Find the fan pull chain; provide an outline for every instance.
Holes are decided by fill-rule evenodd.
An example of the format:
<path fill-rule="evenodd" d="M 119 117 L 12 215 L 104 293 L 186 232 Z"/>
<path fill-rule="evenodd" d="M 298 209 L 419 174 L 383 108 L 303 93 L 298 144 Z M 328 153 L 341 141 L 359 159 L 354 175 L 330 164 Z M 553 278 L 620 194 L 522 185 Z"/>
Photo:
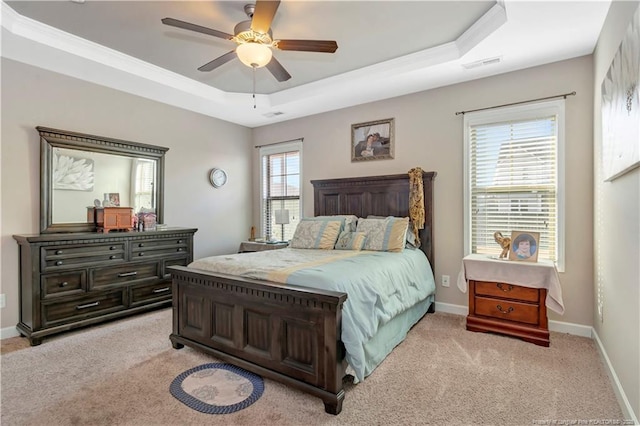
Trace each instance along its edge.
<path fill-rule="evenodd" d="M 256 90 L 256 67 L 254 66 L 252 67 L 253 71 L 253 98 L 254 104 L 253 108 L 256 109 L 256 98 L 255 94 Z"/>

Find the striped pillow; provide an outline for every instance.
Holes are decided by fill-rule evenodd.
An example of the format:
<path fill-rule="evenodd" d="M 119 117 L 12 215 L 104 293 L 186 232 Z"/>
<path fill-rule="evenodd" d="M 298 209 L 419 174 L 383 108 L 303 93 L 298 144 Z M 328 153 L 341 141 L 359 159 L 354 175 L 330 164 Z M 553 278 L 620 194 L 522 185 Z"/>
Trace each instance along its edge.
<path fill-rule="evenodd" d="M 365 244 L 366 236 L 363 232 L 356 232 L 342 231 L 335 245 L 335 250 L 362 250 Z"/>
<path fill-rule="evenodd" d="M 303 218 L 297 226 L 291 241 L 288 247 L 303 249 L 333 249 L 340 232 L 343 225 L 343 221 L 337 220 L 316 220 Z"/>
<path fill-rule="evenodd" d="M 392 217 L 390 216 L 383 219 L 375 218 L 358 219 L 357 230 L 366 234 L 366 239 L 363 250 L 381 251 L 400 252 L 404 249 L 409 220 L 408 216 L 404 218 Z"/>

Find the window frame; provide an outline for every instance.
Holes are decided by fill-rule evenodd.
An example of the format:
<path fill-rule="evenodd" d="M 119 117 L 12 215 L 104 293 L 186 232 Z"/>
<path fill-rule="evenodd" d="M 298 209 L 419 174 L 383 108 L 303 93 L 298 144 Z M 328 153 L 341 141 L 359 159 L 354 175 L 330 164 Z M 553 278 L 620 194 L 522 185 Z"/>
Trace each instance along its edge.
<path fill-rule="evenodd" d="M 556 246 L 556 265 L 559 272 L 564 272 L 565 266 L 565 234 L 566 230 L 565 215 L 565 147 L 566 143 L 565 134 L 565 99 L 556 100 L 513 106 L 497 108 L 488 110 L 465 113 L 463 130 L 464 138 L 463 168 L 464 174 L 464 193 L 463 197 L 464 221 L 463 231 L 464 235 L 464 256 L 471 254 L 472 249 L 471 226 L 471 175 L 470 126 L 530 119 L 533 120 L 541 115 L 557 115 L 557 156 L 556 169 L 557 173 L 556 192 L 557 223 Z"/>
<path fill-rule="evenodd" d="M 263 159 L 265 156 L 295 151 L 299 151 L 299 184 L 300 188 L 299 205 L 300 216 L 303 217 L 303 149 L 302 138 L 282 143 L 277 143 L 259 148 L 260 178 L 260 191 L 259 193 L 260 211 L 259 215 L 260 219 L 260 225 L 259 227 L 260 235 L 267 237 L 264 227 L 266 220 L 264 216 L 265 208 L 265 200 L 263 196 L 265 190 L 264 185 L 266 172 Z"/>

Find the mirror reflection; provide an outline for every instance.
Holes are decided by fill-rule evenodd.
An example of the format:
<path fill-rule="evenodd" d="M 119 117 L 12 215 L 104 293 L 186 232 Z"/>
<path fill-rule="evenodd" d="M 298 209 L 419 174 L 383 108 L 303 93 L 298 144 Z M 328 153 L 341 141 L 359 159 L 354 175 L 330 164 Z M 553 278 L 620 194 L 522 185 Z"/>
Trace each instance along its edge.
<path fill-rule="evenodd" d="M 151 159 L 131 157 L 97 152 L 85 151 L 54 147 L 52 154 L 52 223 L 73 223 L 87 221 L 87 208 L 111 206 L 133 207 L 135 213 L 143 209 L 156 209 L 155 191 L 156 161 Z"/>
<path fill-rule="evenodd" d="M 40 233 L 95 232 L 99 230 L 95 221 L 97 207 L 121 207 L 132 208 L 134 212 L 154 213 L 157 223 L 162 223 L 163 215 L 164 161 L 168 148 L 152 145 L 38 126 L 37 129 L 40 135 L 40 181 L 41 185 Z"/>

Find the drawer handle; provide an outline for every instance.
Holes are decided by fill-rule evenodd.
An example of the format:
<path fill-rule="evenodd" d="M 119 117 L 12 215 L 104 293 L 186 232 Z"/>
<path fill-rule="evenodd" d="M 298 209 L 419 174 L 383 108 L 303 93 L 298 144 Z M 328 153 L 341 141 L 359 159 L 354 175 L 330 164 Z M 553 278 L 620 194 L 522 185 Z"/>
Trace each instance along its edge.
<path fill-rule="evenodd" d="M 508 292 L 513 290 L 514 286 L 512 285 L 508 285 L 506 289 L 504 288 L 502 283 L 496 283 L 497 287 L 504 292 Z"/>
<path fill-rule="evenodd" d="M 139 254 L 138 252 L 138 256 L 142 257 L 143 255 L 144 257 L 144 252 L 140 252 Z"/>
<path fill-rule="evenodd" d="M 55 264 L 57 266 L 59 266 L 63 264 L 63 262 L 61 261 L 56 261 Z"/>
<path fill-rule="evenodd" d="M 59 287 L 64 287 L 68 286 L 69 283 L 67 282 L 63 282 L 59 284 Z"/>
<path fill-rule="evenodd" d="M 505 310 L 500 306 L 502 305 L 497 305 L 497 309 L 503 314 L 508 314 L 514 311 L 514 309 L 511 305 L 507 310 Z"/>
<path fill-rule="evenodd" d="M 57 255 L 59 255 L 63 254 L 63 251 L 62 250 L 58 250 L 54 253 Z"/>
<path fill-rule="evenodd" d="M 144 243 L 139 243 L 138 247 L 144 247 L 145 246 Z"/>
<path fill-rule="evenodd" d="M 84 309 L 98 306 L 100 303 L 99 301 L 95 301 L 97 302 L 89 303 L 84 305 L 80 305 L 76 306 L 76 310 L 80 310 Z"/>
<path fill-rule="evenodd" d="M 118 257 L 116 255 L 112 255 L 108 258 L 112 259 L 116 259 Z"/>
<path fill-rule="evenodd" d="M 183 243 L 183 240 L 178 240 L 177 243 L 179 244 Z"/>
<path fill-rule="evenodd" d="M 177 248 L 178 253 L 179 252 L 183 251 L 183 248 Z"/>
<path fill-rule="evenodd" d="M 118 248 L 115 246 L 111 246 L 110 245 L 109 250 L 115 250 Z"/>
<path fill-rule="evenodd" d="M 152 292 L 153 293 L 160 293 L 165 292 L 170 290 L 170 287 L 167 287 L 163 288 L 154 289 Z"/>
<path fill-rule="evenodd" d="M 123 273 L 119 273 L 118 276 L 119 277 L 124 277 L 135 276 L 137 275 L 137 271 L 132 271 L 134 272 Z"/>

